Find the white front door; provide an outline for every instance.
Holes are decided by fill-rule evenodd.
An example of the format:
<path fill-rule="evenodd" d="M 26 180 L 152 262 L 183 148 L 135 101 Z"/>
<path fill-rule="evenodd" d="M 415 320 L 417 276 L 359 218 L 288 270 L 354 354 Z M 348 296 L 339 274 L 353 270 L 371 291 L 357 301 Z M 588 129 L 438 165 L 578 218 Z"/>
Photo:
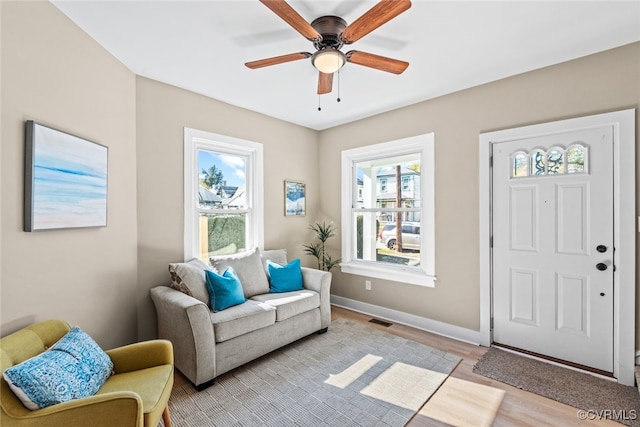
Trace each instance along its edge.
<path fill-rule="evenodd" d="M 492 213 L 493 243 L 493 292 L 494 342 L 613 373 L 614 236 L 613 163 L 613 129 L 610 125 L 493 144 L 493 168 L 492 177 L 493 199 Z"/>

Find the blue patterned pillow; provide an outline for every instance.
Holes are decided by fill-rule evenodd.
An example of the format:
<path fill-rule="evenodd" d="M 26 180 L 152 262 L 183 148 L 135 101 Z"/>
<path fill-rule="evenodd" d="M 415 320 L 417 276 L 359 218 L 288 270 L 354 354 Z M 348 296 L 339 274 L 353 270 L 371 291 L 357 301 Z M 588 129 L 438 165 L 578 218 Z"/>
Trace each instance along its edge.
<path fill-rule="evenodd" d="M 33 410 L 76 399 L 94 395 L 113 372 L 113 363 L 109 357 L 90 336 L 77 327 L 73 327 L 70 331 L 48 350 L 19 364 L 12 366 L 4 371 L 3 376 L 12 390 L 27 408 Z"/>
<path fill-rule="evenodd" d="M 270 293 L 293 292 L 291 291 L 303 290 L 303 279 L 301 269 L 301 260 L 298 258 L 285 265 L 280 265 L 271 261 L 267 261 L 267 266 L 270 278 Z"/>
<path fill-rule="evenodd" d="M 210 296 L 210 306 L 214 312 L 222 311 L 230 307 L 244 303 L 246 301 L 241 283 L 239 278 L 233 267 L 228 267 L 221 276 L 210 270 L 205 270 L 206 285 Z"/>

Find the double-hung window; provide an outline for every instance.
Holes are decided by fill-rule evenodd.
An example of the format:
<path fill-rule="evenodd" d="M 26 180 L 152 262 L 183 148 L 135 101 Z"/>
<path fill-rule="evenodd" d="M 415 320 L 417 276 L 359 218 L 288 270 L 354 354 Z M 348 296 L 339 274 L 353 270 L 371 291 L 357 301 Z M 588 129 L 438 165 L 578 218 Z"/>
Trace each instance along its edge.
<path fill-rule="evenodd" d="M 343 272 L 425 286 L 434 286 L 435 277 L 434 230 L 434 133 L 342 151 L 342 261 L 341 268 Z"/>
<path fill-rule="evenodd" d="M 188 128 L 184 129 L 184 259 L 197 258 L 207 261 L 210 256 L 231 254 L 256 247 L 262 247 L 263 235 L 262 163 L 263 159 L 262 144 Z"/>

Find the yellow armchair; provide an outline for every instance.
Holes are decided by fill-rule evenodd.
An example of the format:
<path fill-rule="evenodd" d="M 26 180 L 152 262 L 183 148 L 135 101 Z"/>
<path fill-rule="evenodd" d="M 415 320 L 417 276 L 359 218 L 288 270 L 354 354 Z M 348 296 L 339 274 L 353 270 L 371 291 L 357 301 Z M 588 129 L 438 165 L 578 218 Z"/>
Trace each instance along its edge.
<path fill-rule="evenodd" d="M 73 427 L 77 426 L 108 427 L 117 426 L 156 427 L 162 417 L 166 427 L 171 427 L 168 405 L 169 397 L 173 386 L 174 372 L 173 350 L 170 342 L 165 340 L 153 340 L 133 344 L 106 351 L 113 363 L 115 374 L 111 376 L 95 395 L 58 404 L 33 411 L 26 408 L 11 390 L 5 380 L 0 375 L 0 425 L 4 427 L 58 426 Z M 14 365 L 43 352 L 66 334 L 71 329 L 66 322 L 58 320 L 49 320 L 32 325 L 0 339 L 0 366 L 1 372 Z"/>

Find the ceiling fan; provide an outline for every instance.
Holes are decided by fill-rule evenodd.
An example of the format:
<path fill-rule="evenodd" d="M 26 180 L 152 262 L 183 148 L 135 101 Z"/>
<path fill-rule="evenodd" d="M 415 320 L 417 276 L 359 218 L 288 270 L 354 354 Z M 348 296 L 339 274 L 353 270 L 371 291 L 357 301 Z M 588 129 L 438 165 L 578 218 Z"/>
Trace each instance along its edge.
<path fill-rule="evenodd" d="M 297 60 L 311 58 L 312 65 L 319 71 L 317 94 L 331 93 L 333 84 L 333 73 L 337 71 L 348 62 L 400 75 L 408 66 L 408 62 L 364 52 L 352 50 L 345 54 L 340 51 L 343 45 L 355 42 L 397 16 L 411 7 L 411 0 L 382 0 L 349 25 L 342 18 L 335 16 L 322 16 L 314 20 L 310 24 L 301 16 L 284 0 L 259 0 L 266 6 L 306 38 L 311 41 L 316 49 L 315 53 L 301 52 L 288 54 L 244 63 L 248 68 L 255 69 Z"/>

